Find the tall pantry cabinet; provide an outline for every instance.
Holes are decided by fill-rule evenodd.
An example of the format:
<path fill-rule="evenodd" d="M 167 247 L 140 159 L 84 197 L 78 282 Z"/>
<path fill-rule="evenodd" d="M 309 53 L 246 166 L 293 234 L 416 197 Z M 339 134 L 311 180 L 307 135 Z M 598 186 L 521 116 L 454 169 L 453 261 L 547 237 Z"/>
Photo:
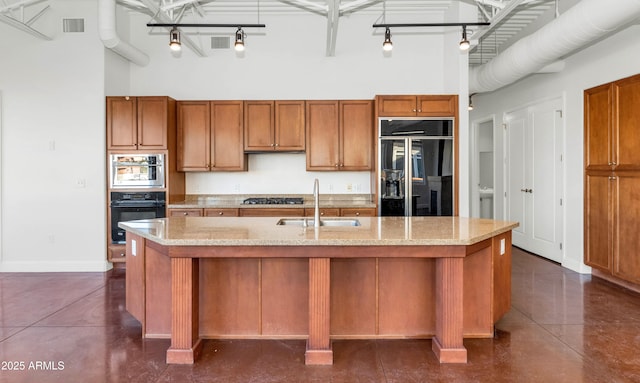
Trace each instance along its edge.
<path fill-rule="evenodd" d="M 638 253 L 640 244 L 640 75 L 631 77 L 585 90 L 584 94 L 585 154 L 585 225 L 584 230 L 585 250 L 584 263 L 594 268 L 594 275 L 624 284 L 628 282 L 640 286 L 640 257 Z"/>

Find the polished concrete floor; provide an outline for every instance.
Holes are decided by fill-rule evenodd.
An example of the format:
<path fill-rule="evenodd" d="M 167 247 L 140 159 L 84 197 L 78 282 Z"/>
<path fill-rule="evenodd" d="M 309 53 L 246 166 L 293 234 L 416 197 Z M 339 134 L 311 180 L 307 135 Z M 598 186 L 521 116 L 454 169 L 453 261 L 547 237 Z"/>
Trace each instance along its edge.
<path fill-rule="evenodd" d="M 305 341 L 206 341 L 202 358 L 193 366 L 166 365 L 164 361 L 169 340 L 141 340 L 141 327 L 124 309 L 124 272 L 118 271 L 108 275 L 91 273 L 0 274 L 0 382 L 297 382 L 632 382 L 640 382 L 640 295 L 586 275 L 580 275 L 514 248 L 512 310 L 497 324 L 496 339 L 465 339 L 469 360 L 466 365 L 441 365 L 434 359 L 430 340 L 339 341 L 333 342 L 334 366 L 304 366 Z"/>

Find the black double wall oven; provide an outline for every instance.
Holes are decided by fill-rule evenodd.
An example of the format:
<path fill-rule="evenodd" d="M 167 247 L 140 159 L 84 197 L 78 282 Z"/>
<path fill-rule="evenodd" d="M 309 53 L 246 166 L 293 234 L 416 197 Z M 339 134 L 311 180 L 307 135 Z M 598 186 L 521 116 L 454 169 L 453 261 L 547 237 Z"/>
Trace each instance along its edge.
<path fill-rule="evenodd" d="M 138 192 L 111 192 L 111 201 L 110 205 L 111 215 L 111 242 L 114 244 L 122 244 L 126 243 L 125 231 L 117 226 L 121 222 L 145 219 L 163 218 L 167 215 L 165 214 L 166 202 L 166 194 L 164 191 L 160 192 L 147 192 L 142 191 Z"/>

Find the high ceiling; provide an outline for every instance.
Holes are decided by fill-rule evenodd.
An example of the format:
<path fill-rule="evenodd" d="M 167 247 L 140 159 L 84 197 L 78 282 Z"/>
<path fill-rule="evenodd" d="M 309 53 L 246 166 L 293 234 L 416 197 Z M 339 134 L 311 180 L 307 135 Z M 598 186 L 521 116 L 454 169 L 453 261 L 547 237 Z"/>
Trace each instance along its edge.
<path fill-rule="evenodd" d="M 341 16 L 357 13 L 367 13 L 380 16 L 393 23 L 404 23 L 403 19 L 416 14 L 425 14 L 442 15 L 459 2 L 475 5 L 478 13 L 477 21 L 492 23 L 487 27 L 473 27 L 470 38 L 472 45 L 469 55 L 470 66 L 484 64 L 516 41 L 531 23 L 543 22 L 551 13 L 552 17 L 558 0 L 225 0 L 117 0 L 117 3 L 135 12 L 140 12 L 148 15 L 158 23 L 196 22 L 200 20 L 206 20 L 209 15 L 234 14 L 248 14 L 255 18 L 263 14 L 284 14 L 311 13 L 327 19 L 327 43 L 326 54 L 332 56 L 335 52 L 335 43 Z M 48 0 L 1 0 L 0 5 L 0 21 L 42 39 L 51 39 L 46 34 L 37 30 L 33 25 L 55 2 Z M 459 22 L 462 20 L 443 20 L 443 22 Z"/>

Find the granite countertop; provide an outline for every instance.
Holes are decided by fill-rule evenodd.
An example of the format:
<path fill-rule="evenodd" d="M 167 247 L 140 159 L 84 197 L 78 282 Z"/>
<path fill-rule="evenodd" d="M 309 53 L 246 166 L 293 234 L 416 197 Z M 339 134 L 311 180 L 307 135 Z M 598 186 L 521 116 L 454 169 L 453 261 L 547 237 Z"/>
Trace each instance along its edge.
<path fill-rule="evenodd" d="M 314 208 L 314 200 L 313 195 L 293 195 L 289 194 L 275 195 L 254 194 L 252 195 L 188 195 L 183 202 L 176 202 L 168 204 L 168 208 L 273 208 Z M 319 203 L 321 208 L 375 208 L 376 204 L 372 200 L 372 196 L 368 194 L 321 194 Z M 245 199 L 254 197 L 263 198 L 283 197 L 292 198 L 303 198 L 303 204 L 258 204 L 254 205 L 246 204 L 241 204 Z"/>
<path fill-rule="evenodd" d="M 518 222 L 511 222 L 486 219 L 455 217 L 358 217 L 360 226 L 348 227 L 323 226 L 318 228 L 289 225 L 277 225 L 279 217 L 241 217 L 172 217 L 166 218 L 125 222 L 119 223 L 119 227 L 165 246 L 374 246 L 447 245 L 470 245 L 511 230 L 518 226 Z"/>

